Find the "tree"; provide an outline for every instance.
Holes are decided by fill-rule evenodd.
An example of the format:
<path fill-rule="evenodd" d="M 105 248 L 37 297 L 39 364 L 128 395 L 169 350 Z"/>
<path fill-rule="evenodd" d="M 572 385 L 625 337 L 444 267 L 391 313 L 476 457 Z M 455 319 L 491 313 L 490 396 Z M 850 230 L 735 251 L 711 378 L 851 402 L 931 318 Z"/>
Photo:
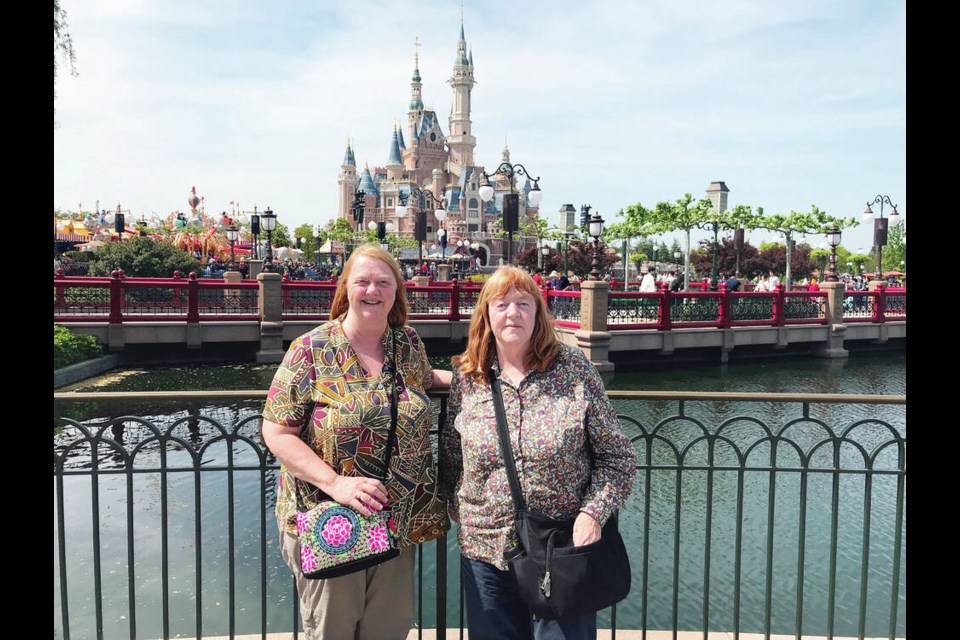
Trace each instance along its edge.
<path fill-rule="evenodd" d="M 90 260 L 88 272 L 90 276 L 109 276 L 114 269 L 122 269 L 127 277 L 153 277 L 168 278 L 173 276 L 174 271 L 180 271 L 185 278 L 191 271 L 195 272 L 199 270 L 198 264 L 191 254 L 172 245 L 149 237 L 136 236 L 127 240 L 110 242 L 92 254 Z"/>
<path fill-rule="evenodd" d="M 314 226 L 307 223 L 303 223 L 294 230 L 294 238 L 301 238 L 301 249 L 305 258 L 309 260 L 314 260 L 318 250 L 325 240 L 325 232 L 321 228 L 320 245 L 318 245 L 314 232 Z"/>
<path fill-rule="evenodd" d="M 54 0 L 54 101 L 56 101 L 56 85 L 58 70 L 58 57 L 63 56 L 68 64 L 71 75 L 75 77 L 79 74 L 76 69 L 76 59 L 71 35 L 68 29 L 67 19 L 67 15 L 60 5 L 60 0 Z"/>
<path fill-rule="evenodd" d="M 760 251 L 755 247 L 745 241 L 739 255 L 739 273 L 749 279 L 768 271 L 760 259 Z M 733 239 L 729 238 L 722 238 L 718 248 L 718 272 L 723 272 L 729 275 L 737 273 L 738 258 Z M 698 273 L 709 273 L 712 269 L 712 240 L 702 240 L 699 247 L 691 257 L 691 262 Z"/>
<path fill-rule="evenodd" d="M 696 226 L 702 229 L 712 230 L 714 236 L 713 241 L 710 245 L 711 259 L 711 278 L 714 282 L 719 272 L 718 261 L 719 242 L 718 235 L 721 229 L 734 230 L 741 228 L 752 228 L 756 219 L 762 215 L 762 208 L 758 208 L 756 215 L 749 206 L 741 204 L 729 210 L 721 211 L 712 207 L 706 219 Z"/>
<path fill-rule="evenodd" d="M 554 240 L 562 238 L 562 233 L 554 229 L 550 229 L 548 221 L 542 218 L 538 212 L 536 216 L 524 219 L 519 226 L 521 237 L 533 237 L 535 240 L 535 246 L 536 254 L 533 258 L 538 268 L 542 267 L 542 254 L 540 251 L 543 239 Z M 500 235 L 506 235 L 501 230 Z"/>
<path fill-rule="evenodd" d="M 888 242 L 882 254 L 882 268 L 884 272 L 892 270 L 905 271 L 906 251 L 906 221 L 901 221 L 899 225 L 889 227 Z"/>
<path fill-rule="evenodd" d="M 858 225 L 856 218 L 838 218 L 818 209 L 817 205 L 811 205 L 811 211 L 806 213 L 793 211 L 788 214 L 775 214 L 768 216 L 759 215 L 752 223 L 752 228 L 766 229 L 784 235 L 786 245 L 791 246 L 794 242 L 793 238 L 797 234 L 826 234 L 831 228 L 836 227 L 841 230 Z M 784 272 L 784 284 L 789 286 L 792 277 L 791 270 L 792 254 L 787 254 L 784 248 L 785 259 Z"/>
<path fill-rule="evenodd" d="M 284 247 L 289 247 L 295 245 L 290 239 L 288 227 L 278 221 L 274 230 L 272 231 L 271 236 L 272 245 L 277 248 Z M 265 237 L 266 235 L 265 231 L 262 231 L 260 236 Z"/>
<path fill-rule="evenodd" d="M 690 246 L 690 231 L 710 218 L 712 204 L 709 199 L 704 198 L 694 203 L 692 194 L 687 193 L 684 197 L 673 202 L 663 201 L 657 203 L 655 209 L 651 210 L 638 203 L 627 207 L 625 221 L 636 226 L 640 235 L 653 235 L 678 230 L 685 231 L 684 286 L 689 291 Z"/>

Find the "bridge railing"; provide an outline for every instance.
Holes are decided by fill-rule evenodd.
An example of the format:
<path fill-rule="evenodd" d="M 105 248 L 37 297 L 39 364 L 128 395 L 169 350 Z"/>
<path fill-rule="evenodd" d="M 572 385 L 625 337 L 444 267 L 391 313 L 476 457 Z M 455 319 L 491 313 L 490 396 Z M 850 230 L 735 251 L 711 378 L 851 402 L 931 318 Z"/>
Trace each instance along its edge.
<path fill-rule="evenodd" d="M 259 320 L 260 283 L 251 280 L 231 282 L 198 278 L 193 274 L 186 278 L 128 278 L 119 270 L 108 277 L 67 277 L 59 273 L 54 277 L 54 320 L 62 322 L 105 321 L 118 324 L 127 320 L 144 321 Z M 802 325 L 828 323 L 827 305 L 829 296 L 825 291 L 787 291 L 782 285 L 774 292 L 730 291 L 721 282 L 718 291 L 672 292 L 665 288 L 655 292 L 609 291 L 606 297 L 608 330 L 651 329 L 665 332 L 675 328 Z M 458 321 L 470 318 L 482 286 L 454 281 L 423 286 L 407 284 L 407 296 L 410 319 Z M 879 323 L 906 319 L 906 289 L 887 289 L 882 283 L 875 291 L 843 291 L 843 321 Z M 293 281 L 283 277 L 281 284 L 281 317 L 290 320 L 321 320 L 328 319 L 336 285 L 328 282 Z M 580 328 L 582 291 L 560 291 L 544 290 L 543 294 L 560 327 Z"/>
<path fill-rule="evenodd" d="M 626 600 L 599 615 L 600 628 L 724 631 L 827 636 L 905 636 L 905 499 L 906 465 L 905 396 L 853 396 L 818 394 L 754 394 L 616 391 L 608 393 L 639 455 L 633 491 L 620 516 L 633 571 L 633 589 Z M 280 559 L 273 511 L 277 462 L 259 437 L 259 413 L 266 392 L 54 393 L 55 636 L 62 638 L 196 637 L 296 631 L 300 626 L 293 578 Z M 465 626 L 456 545 L 451 534 L 417 548 L 415 628 L 437 628 L 436 637 L 446 637 L 446 628 Z M 446 394 L 432 393 L 437 424 L 446 421 Z"/>

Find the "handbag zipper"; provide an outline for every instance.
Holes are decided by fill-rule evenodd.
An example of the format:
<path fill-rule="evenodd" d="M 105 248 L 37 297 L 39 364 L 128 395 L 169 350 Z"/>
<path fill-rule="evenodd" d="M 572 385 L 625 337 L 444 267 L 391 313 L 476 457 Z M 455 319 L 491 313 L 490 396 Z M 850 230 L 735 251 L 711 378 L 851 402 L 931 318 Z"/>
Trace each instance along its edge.
<path fill-rule="evenodd" d="M 551 592 L 551 569 L 554 546 L 554 537 L 559 533 L 558 529 L 551 532 L 548 538 L 545 562 L 545 573 L 540 585 L 540 589 L 546 598 L 550 598 Z"/>

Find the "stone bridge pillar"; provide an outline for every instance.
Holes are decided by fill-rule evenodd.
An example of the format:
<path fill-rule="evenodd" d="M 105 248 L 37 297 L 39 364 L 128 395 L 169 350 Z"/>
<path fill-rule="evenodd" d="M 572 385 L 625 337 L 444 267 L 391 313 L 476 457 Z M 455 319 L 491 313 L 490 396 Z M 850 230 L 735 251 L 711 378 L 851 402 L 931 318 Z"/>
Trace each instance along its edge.
<path fill-rule="evenodd" d="M 847 358 L 850 354 L 844 347 L 844 339 L 846 326 L 843 322 L 843 295 L 845 288 L 844 282 L 825 282 L 819 285 L 821 290 L 827 292 L 827 299 L 825 312 L 827 320 L 827 342 L 816 350 L 817 355 L 827 358 Z"/>
<path fill-rule="evenodd" d="M 258 274 L 257 279 L 259 286 L 259 299 L 258 303 L 260 320 L 260 348 L 256 354 L 256 363 L 272 363 L 281 361 L 285 353 L 283 348 L 282 333 L 283 328 L 282 313 L 282 286 L 281 275 L 277 273 L 267 272 Z"/>
<path fill-rule="evenodd" d="M 611 336 L 607 329 L 609 284 L 603 280 L 593 281 L 587 280 L 580 283 L 581 297 L 580 320 L 581 328 L 574 332 L 578 346 L 595 366 L 604 378 L 608 380 L 614 369 L 614 365 L 609 359 L 609 351 Z"/>

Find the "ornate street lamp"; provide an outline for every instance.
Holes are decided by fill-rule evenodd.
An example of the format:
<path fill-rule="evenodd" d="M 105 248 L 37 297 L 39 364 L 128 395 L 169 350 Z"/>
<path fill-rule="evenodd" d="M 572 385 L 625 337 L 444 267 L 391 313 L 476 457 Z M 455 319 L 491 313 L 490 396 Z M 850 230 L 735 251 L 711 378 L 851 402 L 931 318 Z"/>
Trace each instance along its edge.
<path fill-rule="evenodd" d="M 591 266 L 591 270 L 587 279 L 595 281 L 599 280 L 600 274 L 599 270 L 600 264 L 599 259 L 600 243 L 599 239 L 603 231 L 604 221 L 598 213 L 594 213 L 589 222 L 589 234 L 594 245 L 593 250 L 593 257 Z"/>
<path fill-rule="evenodd" d="M 533 177 L 522 164 L 512 164 L 504 161 L 491 173 L 483 173 L 482 184 L 479 189 L 479 194 L 482 201 L 486 203 L 493 199 L 495 192 L 494 187 L 489 184 L 489 179 L 497 175 L 504 175 L 510 180 L 511 192 L 504 195 L 501 209 L 502 215 L 503 228 L 508 234 L 507 252 L 506 261 L 508 265 L 512 262 L 512 237 L 514 232 L 519 230 L 519 195 L 513 192 L 513 179 L 515 175 L 527 176 L 534 180 L 534 184 L 528 195 L 531 206 L 538 207 L 542 200 L 542 193 L 539 187 L 539 177 Z"/>
<path fill-rule="evenodd" d="M 263 228 L 267 232 L 266 261 L 262 270 L 266 272 L 276 273 L 277 271 L 273 263 L 272 238 L 272 233 L 276 227 L 277 218 L 273 211 L 268 207 L 263 213 L 260 218 Z"/>
<path fill-rule="evenodd" d="M 829 270 L 827 273 L 826 281 L 831 282 L 838 282 L 837 269 L 837 255 L 836 251 L 841 241 L 841 232 L 837 227 L 833 227 L 826 235 L 827 242 L 831 249 Z"/>
<path fill-rule="evenodd" d="M 896 227 L 900 222 L 900 215 L 897 210 L 897 205 L 893 204 L 888 195 L 877 195 L 874 200 L 867 203 L 867 207 L 863 214 L 863 220 L 866 221 L 872 218 L 874 219 L 874 244 L 877 248 L 877 263 L 875 278 L 880 279 L 882 272 L 882 247 L 887 244 L 887 237 L 888 219 L 890 225 Z M 870 206 L 874 204 L 880 204 L 880 209 L 878 217 L 874 218 L 874 213 Z M 886 219 L 883 213 L 884 205 L 891 205 L 892 211 Z"/>
<path fill-rule="evenodd" d="M 255 204 L 254 210 L 250 217 L 251 231 L 253 238 L 253 259 L 262 259 L 259 247 L 259 240 L 261 225 L 260 215 L 257 212 Z"/>
<path fill-rule="evenodd" d="M 238 231 L 235 224 L 231 223 L 226 230 L 227 237 L 230 244 L 230 258 L 229 271 L 236 271 L 235 255 L 234 250 L 235 244 L 238 238 Z"/>
<path fill-rule="evenodd" d="M 434 207 L 434 214 L 438 221 L 442 222 L 446 214 L 446 199 L 435 196 L 430 190 L 422 190 L 415 186 L 411 186 L 409 196 L 417 198 L 420 204 L 416 214 L 414 236 L 418 242 L 419 250 L 419 263 L 423 264 L 423 243 L 426 239 L 426 206 Z M 399 196 L 400 204 L 395 208 L 396 216 L 405 217 L 408 209 L 407 198 L 401 190 Z"/>

